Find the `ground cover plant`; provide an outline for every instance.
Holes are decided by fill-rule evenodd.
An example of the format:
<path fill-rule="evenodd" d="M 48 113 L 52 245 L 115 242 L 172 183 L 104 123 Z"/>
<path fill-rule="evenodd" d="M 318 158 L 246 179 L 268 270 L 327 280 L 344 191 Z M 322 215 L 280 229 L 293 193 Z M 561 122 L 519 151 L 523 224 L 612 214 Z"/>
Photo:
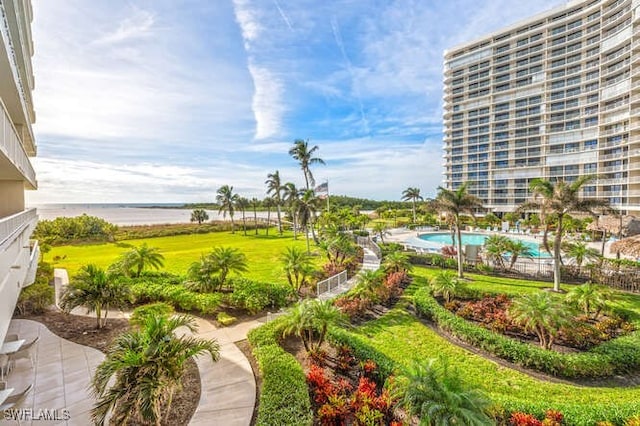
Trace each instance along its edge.
<path fill-rule="evenodd" d="M 199 260 L 202 254 L 209 254 L 213 247 L 222 246 L 236 248 L 246 255 L 247 263 L 251 267 L 242 275 L 247 278 L 261 281 L 278 282 L 287 280 L 282 268 L 273 266 L 279 264 L 279 257 L 286 247 L 295 246 L 306 247 L 303 239 L 293 240 L 291 233 L 285 232 L 283 238 L 276 235 L 252 235 L 244 236 L 240 233 L 232 234 L 226 232 L 199 234 L 119 241 L 115 243 L 89 244 L 83 245 L 69 245 L 53 247 L 47 258 L 58 268 L 66 268 L 70 276 L 74 276 L 83 265 L 92 264 L 105 268 L 115 261 L 122 253 L 128 250 L 133 246 L 140 246 L 145 243 L 152 247 L 156 247 L 164 257 L 164 265 L 163 270 L 175 274 L 184 274 L 192 263 Z M 321 260 L 319 256 L 312 259 L 319 264 Z"/>

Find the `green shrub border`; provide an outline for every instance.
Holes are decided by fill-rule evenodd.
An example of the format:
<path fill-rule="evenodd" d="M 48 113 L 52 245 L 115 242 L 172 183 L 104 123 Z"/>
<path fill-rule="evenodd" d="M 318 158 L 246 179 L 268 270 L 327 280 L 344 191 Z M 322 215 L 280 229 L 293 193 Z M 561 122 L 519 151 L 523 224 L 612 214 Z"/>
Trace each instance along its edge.
<path fill-rule="evenodd" d="M 280 321 L 277 319 L 251 331 L 248 335 L 248 339 L 253 349 L 253 353 L 257 360 L 263 380 L 255 426 L 287 425 L 296 426 L 313 424 L 313 417 L 308 389 L 304 372 L 301 366 L 293 356 L 285 351 L 278 343 L 278 330 Z"/>
<path fill-rule="evenodd" d="M 564 354 L 546 350 L 530 344 L 521 342 L 467 321 L 444 308 L 433 297 L 425 287 L 416 290 L 413 301 L 417 312 L 435 323 L 445 331 L 473 346 L 521 366 L 564 378 L 599 378 L 628 373 L 640 368 L 640 331 L 635 331 L 628 335 L 610 340 L 587 352 L 578 354 Z"/>

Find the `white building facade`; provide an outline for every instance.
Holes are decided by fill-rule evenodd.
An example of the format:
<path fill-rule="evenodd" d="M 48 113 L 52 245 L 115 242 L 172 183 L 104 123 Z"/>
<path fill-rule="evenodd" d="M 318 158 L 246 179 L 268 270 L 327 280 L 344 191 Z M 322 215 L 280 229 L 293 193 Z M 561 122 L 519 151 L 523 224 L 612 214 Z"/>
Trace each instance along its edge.
<path fill-rule="evenodd" d="M 29 158 L 36 155 L 36 146 L 32 128 L 35 118 L 32 97 L 34 82 L 31 60 L 33 53 L 33 44 L 31 34 L 32 9 L 30 0 L 0 0 L 0 342 L 3 342 L 20 290 L 34 282 L 39 254 L 37 242 L 31 241 L 30 237 L 37 220 L 36 209 L 26 209 L 24 191 L 37 189 L 36 175 Z"/>
<path fill-rule="evenodd" d="M 584 187 L 583 195 L 608 200 L 613 207 L 630 214 L 640 215 L 640 0 L 575 1 L 466 44 L 445 51 L 444 77 L 444 186 L 454 190 L 467 181 L 472 182 L 469 192 L 482 199 L 486 207 L 495 212 L 510 212 L 529 197 L 529 182 L 535 178 L 573 180 L 582 175 L 596 175 L 598 179 Z"/>

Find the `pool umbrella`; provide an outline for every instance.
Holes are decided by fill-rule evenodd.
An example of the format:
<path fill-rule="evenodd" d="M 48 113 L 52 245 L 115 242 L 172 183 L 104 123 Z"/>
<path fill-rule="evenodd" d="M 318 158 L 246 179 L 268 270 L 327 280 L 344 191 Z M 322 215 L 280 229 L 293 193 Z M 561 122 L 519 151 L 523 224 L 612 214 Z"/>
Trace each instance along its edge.
<path fill-rule="evenodd" d="M 640 235 L 636 235 L 615 242 L 611 245 L 610 250 L 612 252 L 617 253 L 635 258 L 640 258 Z"/>

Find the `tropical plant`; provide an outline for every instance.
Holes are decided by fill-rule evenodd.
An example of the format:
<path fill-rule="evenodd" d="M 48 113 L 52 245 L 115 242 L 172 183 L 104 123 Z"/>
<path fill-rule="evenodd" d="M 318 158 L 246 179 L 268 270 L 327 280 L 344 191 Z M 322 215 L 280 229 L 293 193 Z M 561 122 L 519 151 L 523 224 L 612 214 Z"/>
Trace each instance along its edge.
<path fill-rule="evenodd" d="M 292 218 L 293 223 L 294 239 L 295 240 L 297 239 L 298 219 L 297 208 L 299 200 L 299 192 L 295 185 L 291 182 L 287 182 L 283 187 L 283 199 L 286 203 Z"/>
<path fill-rule="evenodd" d="M 508 312 L 511 319 L 515 322 L 523 326 L 525 330 L 534 332 L 538 338 L 541 347 L 548 350 L 552 347 L 555 337 L 562 326 L 567 325 L 571 319 L 570 310 L 557 299 L 553 297 L 547 292 L 537 292 L 535 293 L 527 294 L 513 300 Z"/>
<path fill-rule="evenodd" d="M 325 233 L 320 243 L 320 246 L 326 254 L 330 266 L 334 269 L 344 269 L 348 263 L 352 260 L 357 253 L 357 247 L 351 238 L 339 231 L 333 232 L 331 227 L 325 229 Z"/>
<path fill-rule="evenodd" d="M 305 180 L 306 188 L 309 191 L 315 184 L 315 180 L 310 169 L 310 166 L 316 164 L 325 164 L 324 160 L 318 157 L 314 157 L 314 155 L 320 148 L 316 145 L 311 148 L 308 145 L 308 141 L 298 139 L 294 141 L 294 146 L 289 150 L 289 154 L 296 160 L 298 161 L 303 172 Z"/>
<path fill-rule="evenodd" d="M 151 315 L 146 317 L 142 329 L 123 333 L 117 337 L 108 351 L 105 359 L 97 368 L 92 381 L 92 393 L 98 399 L 91 412 L 93 423 L 103 426 L 110 412 L 113 424 L 126 424 L 131 420 L 158 425 L 165 416 L 169 413 L 173 396 L 180 387 L 181 380 L 185 370 L 185 362 L 193 356 L 208 353 L 213 361 L 217 361 L 219 357 L 219 345 L 213 340 L 198 339 L 190 336 L 177 337 L 175 333 L 179 327 L 185 327 L 192 332 L 197 331 L 194 319 L 183 315 L 172 317 Z"/>
<path fill-rule="evenodd" d="M 407 272 L 411 270 L 412 266 L 408 255 L 400 251 L 394 251 L 385 255 L 382 264 L 383 268 L 386 273 L 401 272 Z"/>
<path fill-rule="evenodd" d="M 274 198 L 267 196 L 269 197 L 265 197 L 262 201 L 262 206 L 266 208 L 267 208 L 267 221 L 266 234 L 268 237 L 269 233 L 269 229 L 271 225 L 271 208 L 275 206 L 276 205 L 274 199 Z M 280 222 L 277 223 L 280 225 Z"/>
<path fill-rule="evenodd" d="M 287 247 L 280 257 L 289 284 L 299 297 L 301 296 L 301 288 L 308 283 L 308 279 L 311 275 L 313 271 L 313 266 L 311 258 L 307 252 L 296 246 L 290 246 L 292 247 Z"/>
<path fill-rule="evenodd" d="M 188 269 L 187 275 L 188 279 L 187 288 L 194 291 L 205 293 L 213 292 L 221 287 L 218 277 L 218 268 L 211 260 L 209 255 L 201 254 L 200 260 L 192 263 Z"/>
<path fill-rule="evenodd" d="M 375 302 L 379 301 L 376 295 L 377 291 L 383 284 L 383 280 L 384 276 L 381 270 L 361 270 L 357 276 L 356 285 L 354 289 L 349 293 L 355 297 L 361 297 Z"/>
<path fill-rule="evenodd" d="M 244 197 L 238 197 L 236 201 L 236 208 L 240 210 L 242 215 L 243 231 L 243 233 L 246 237 L 247 234 L 246 221 L 246 209 L 249 207 L 250 203 L 248 199 Z"/>
<path fill-rule="evenodd" d="M 563 249 L 567 255 L 575 260 L 576 264 L 578 275 L 583 264 L 586 260 L 587 262 L 599 260 L 601 257 L 600 253 L 598 250 L 588 247 L 585 242 L 577 241 L 579 242 L 568 242 L 563 245 Z"/>
<path fill-rule="evenodd" d="M 384 244 L 384 237 L 385 235 L 389 235 L 388 229 L 389 229 L 386 223 L 382 221 L 378 221 L 374 223 L 372 230 L 375 235 L 379 236 L 381 242 Z"/>
<path fill-rule="evenodd" d="M 60 302 L 60 306 L 64 311 L 68 312 L 77 307 L 82 306 L 86 308 L 88 313 L 95 312 L 96 318 L 96 328 L 101 329 L 106 325 L 107 318 L 110 308 L 121 309 L 125 307 L 130 300 L 130 294 L 129 287 L 125 284 L 116 280 L 104 270 L 93 264 L 83 265 L 78 273 L 72 279 L 63 292 Z"/>
<path fill-rule="evenodd" d="M 447 303 L 465 291 L 465 286 L 461 280 L 456 275 L 449 271 L 443 270 L 431 279 L 430 284 L 432 291 L 437 295 L 441 295 Z"/>
<path fill-rule="evenodd" d="M 593 313 L 593 318 L 597 319 L 601 311 L 606 308 L 608 302 L 611 298 L 611 292 L 607 287 L 601 286 L 591 283 L 587 283 L 574 287 L 566 296 L 566 301 L 570 304 L 575 306 L 580 309 L 588 316 Z"/>
<path fill-rule="evenodd" d="M 204 209 L 194 209 L 191 214 L 190 222 L 198 222 L 198 224 L 201 224 L 206 221 L 210 219 L 207 213 Z"/>
<path fill-rule="evenodd" d="M 405 384 L 401 403 L 413 414 L 419 416 L 421 425 L 464 425 L 477 426 L 494 424 L 487 413 L 492 402 L 479 390 L 471 388 L 464 383 L 458 371 L 450 370 L 446 362 L 441 362 L 439 366 L 433 359 L 426 362 L 416 362 L 404 371 Z"/>
<path fill-rule="evenodd" d="M 438 187 L 439 192 L 436 198 L 436 206 L 440 211 L 445 213 L 450 218 L 457 237 L 458 277 L 463 278 L 463 263 L 461 233 L 461 224 L 460 215 L 474 215 L 474 211 L 483 207 L 480 199 L 475 196 L 468 194 L 467 189 L 470 182 L 465 182 L 456 190 L 449 190 L 442 187 Z"/>
<path fill-rule="evenodd" d="M 314 225 L 315 214 L 319 207 L 320 201 L 313 190 L 305 190 L 302 194 L 297 203 L 297 214 L 300 226 L 304 227 L 306 236 L 306 240 L 307 252 L 310 253 L 309 235 L 309 231 L 311 231 L 314 241 L 316 240 Z"/>
<path fill-rule="evenodd" d="M 486 239 L 484 243 L 484 251 L 486 258 L 492 262 L 494 266 L 505 269 L 505 257 L 508 251 L 509 240 L 506 236 L 493 234 Z"/>
<path fill-rule="evenodd" d="M 587 213 L 596 216 L 595 209 L 610 210 L 609 204 L 605 199 L 583 198 L 579 194 L 582 187 L 593 180 L 593 176 L 581 176 L 572 182 L 567 182 L 560 180 L 553 182 L 541 179 L 535 179 L 530 182 L 530 189 L 533 199 L 519 206 L 518 211 L 529 211 L 534 210 L 539 211 L 540 219 L 545 226 L 543 237 L 543 243 L 549 253 L 548 233 L 553 219 L 555 223 L 555 236 L 553 246 L 554 270 L 554 291 L 559 292 L 561 279 L 561 249 L 564 232 L 564 217 L 572 212 Z"/>
<path fill-rule="evenodd" d="M 416 202 L 419 200 L 423 200 L 423 198 L 420 194 L 420 188 L 409 187 L 402 192 L 402 200 L 407 201 L 412 201 L 412 211 L 413 223 L 416 223 Z"/>
<path fill-rule="evenodd" d="M 233 193 L 233 186 L 225 185 L 217 189 L 216 202 L 219 207 L 218 213 L 223 213 L 223 218 L 226 218 L 227 212 L 231 220 L 232 229 L 232 233 L 235 233 L 235 229 L 234 216 L 235 211 L 236 203 L 239 197 L 238 195 Z"/>
<path fill-rule="evenodd" d="M 296 304 L 284 317 L 282 321 L 281 332 L 283 337 L 294 335 L 301 339 L 307 352 L 317 351 L 325 340 L 328 328 L 332 325 L 345 323 L 346 318 L 338 308 L 329 300 L 323 301 L 316 299 L 307 299 Z"/>
<path fill-rule="evenodd" d="M 214 247 L 212 251 L 208 256 L 209 260 L 213 264 L 214 269 L 218 271 L 218 278 L 219 286 L 223 287 L 226 283 L 228 275 L 232 272 L 239 273 L 246 272 L 248 269 L 247 258 L 239 249 L 231 247 Z"/>
<path fill-rule="evenodd" d="M 250 201 L 251 206 L 253 210 L 254 215 L 254 219 L 255 235 L 258 235 L 258 227 L 257 210 L 260 205 L 260 200 L 259 200 L 255 197 L 253 197 Z"/>
<path fill-rule="evenodd" d="M 510 269 L 513 268 L 518 258 L 521 257 L 532 259 L 533 257 L 533 253 L 531 249 L 524 241 L 518 240 L 508 239 L 507 250 L 510 255 Z"/>
<path fill-rule="evenodd" d="M 267 180 L 264 182 L 267 186 L 267 194 L 271 196 L 277 208 L 278 230 L 281 236 L 283 232 L 281 214 L 281 208 L 283 201 L 283 197 L 284 187 L 281 182 L 281 181 L 278 169 L 274 173 L 267 174 Z"/>
<path fill-rule="evenodd" d="M 130 251 L 123 253 L 115 264 L 114 269 L 120 268 L 123 273 L 128 276 L 139 277 L 144 269 L 150 268 L 159 269 L 164 265 L 164 256 L 160 253 L 158 248 L 148 246 L 147 243 L 143 243 L 140 247 L 133 247 Z"/>

